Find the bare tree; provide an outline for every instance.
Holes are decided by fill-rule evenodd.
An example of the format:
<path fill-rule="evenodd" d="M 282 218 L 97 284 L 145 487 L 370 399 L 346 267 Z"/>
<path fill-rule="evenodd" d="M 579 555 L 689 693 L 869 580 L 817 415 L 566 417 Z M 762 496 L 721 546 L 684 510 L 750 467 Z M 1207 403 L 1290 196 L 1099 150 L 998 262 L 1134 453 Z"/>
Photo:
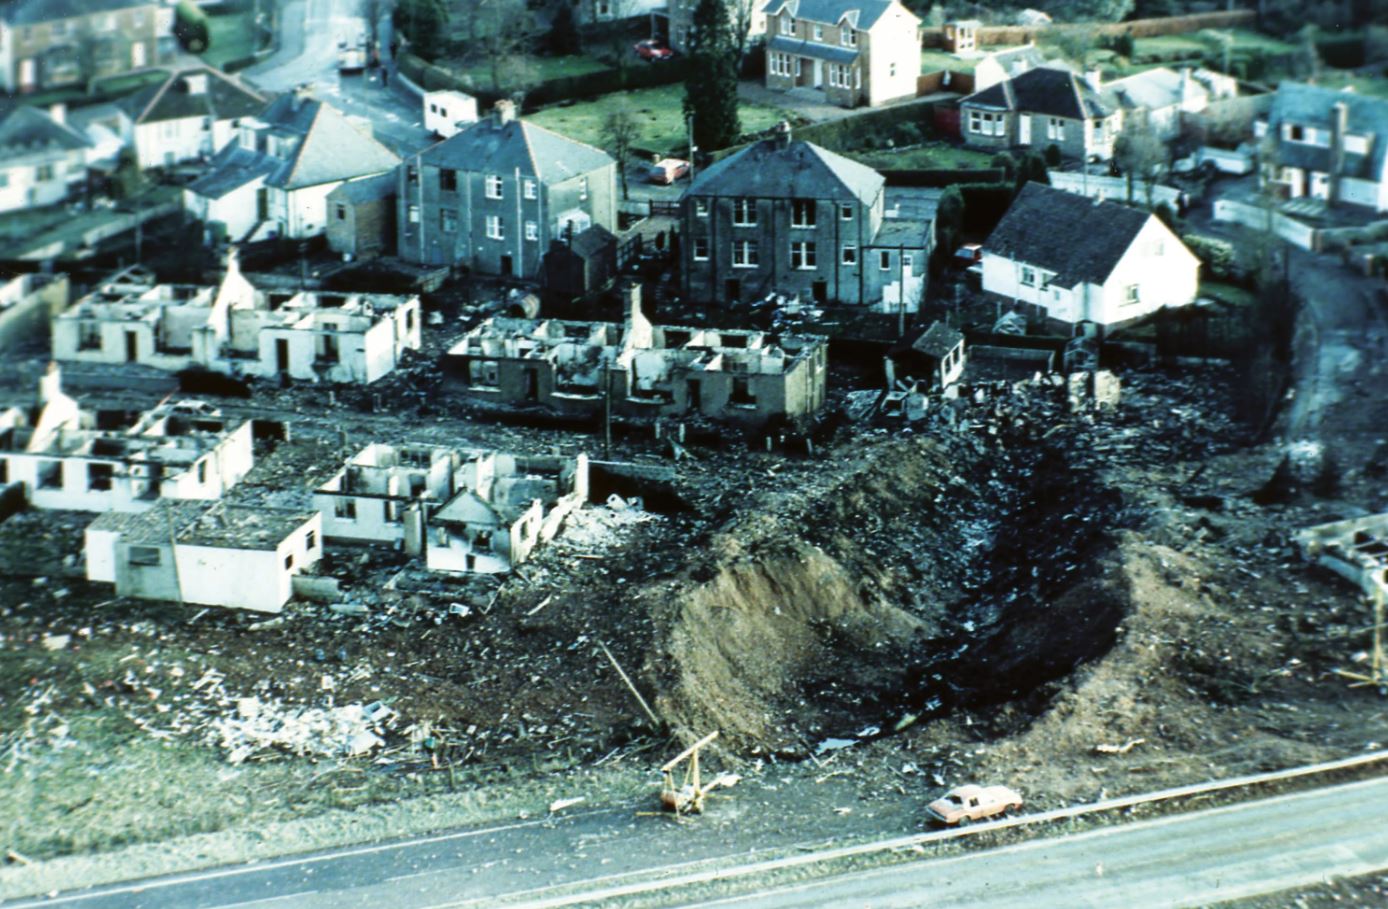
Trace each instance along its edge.
<path fill-rule="evenodd" d="M 531 14 L 524 0 L 469 0 L 459 20 L 467 22 L 468 42 L 472 53 L 486 62 L 493 92 L 523 93 L 535 84 L 535 74 L 530 52 L 535 40 L 535 29 Z"/>
<path fill-rule="evenodd" d="M 638 123 L 636 118 L 624 102 L 619 101 L 605 116 L 602 127 L 603 140 L 616 159 L 619 172 L 624 200 L 629 199 L 629 193 L 627 169 L 638 130 Z"/>
<path fill-rule="evenodd" d="M 1133 116 L 1127 118 L 1114 144 L 1114 158 L 1125 173 L 1127 182 L 1127 202 L 1132 205 L 1133 199 L 1134 181 L 1139 177 L 1144 181 L 1147 207 L 1153 206 L 1154 185 L 1159 173 L 1168 162 L 1168 153 L 1165 145 L 1157 135 L 1155 130 L 1145 116 Z"/>

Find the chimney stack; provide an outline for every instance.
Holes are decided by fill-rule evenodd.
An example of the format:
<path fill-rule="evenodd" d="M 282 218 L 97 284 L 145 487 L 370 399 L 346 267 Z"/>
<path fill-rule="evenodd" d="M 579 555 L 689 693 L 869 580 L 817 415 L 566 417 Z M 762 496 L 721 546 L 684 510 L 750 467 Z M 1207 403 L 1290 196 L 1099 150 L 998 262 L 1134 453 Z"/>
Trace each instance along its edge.
<path fill-rule="evenodd" d="M 1348 104 L 1342 101 L 1332 104 L 1331 159 L 1327 202 L 1333 206 L 1340 194 L 1342 173 L 1345 160 L 1345 137 L 1348 131 Z"/>
<path fill-rule="evenodd" d="M 38 402 L 41 406 L 46 405 L 63 396 L 61 376 L 61 371 L 56 361 L 50 361 L 43 376 L 41 377 L 39 385 Z"/>
<path fill-rule="evenodd" d="M 787 148 L 791 143 L 792 136 L 791 127 L 788 121 L 783 121 L 779 122 L 775 128 L 775 144 L 777 148 Z"/>
<path fill-rule="evenodd" d="M 1085 70 L 1083 74 L 1084 80 L 1093 91 L 1097 92 L 1101 91 L 1102 81 L 1101 70 L 1097 67 Z"/>
<path fill-rule="evenodd" d="M 48 112 L 51 119 L 59 125 L 66 125 L 66 105 L 63 103 L 55 103 L 49 106 Z"/>
<path fill-rule="evenodd" d="M 1192 98 L 1192 72 L 1190 67 L 1183 67 L 1180 71 L 1179 99 L 1182 104 L 1189 102 Z"/>
<path fill-rule="evenodd" d="M 206 94 L 208 77 L 206 72 L 188 73 L 184 78 L 184 82 L 186 89 L 188 95 L 198 96 Z"/>
<path fill-rule="evenodd" d="M 505 99 L 497 101 L 494 106 L 495 120 L 497 126 L 502 127 L 515 120 L 515 105 L 513 101 Z"/>

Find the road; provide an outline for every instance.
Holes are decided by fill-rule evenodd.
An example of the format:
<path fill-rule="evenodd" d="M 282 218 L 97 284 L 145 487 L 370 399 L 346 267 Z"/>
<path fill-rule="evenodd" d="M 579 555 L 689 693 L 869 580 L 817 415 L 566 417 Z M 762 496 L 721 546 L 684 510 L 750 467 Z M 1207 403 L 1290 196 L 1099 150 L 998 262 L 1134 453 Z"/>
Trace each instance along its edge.
<path fill-rule="evenodd" d="M 1388 809 L 1388 779 L 1374 779 L 945 859 L 919 861 L 694 905 L 773 909 L 849 905 L 879 909 L 941 905 L 981 907 L 1179 907 L 1279 891 L 1336 876 L 1360 875 L 1388 867 L 1388 828 L 1380 822 Z M 553 885 L 575 886 L 584 899 L 607 904 L 689 869 L 672 863 L 695 855 L 720 858 L 693 871 L 668 894 L 672 906 L 687 898 L 689 882 L 732 876 L 752 887 L 763 868 L 756 855 L 730 848 L 663 819 L 641 819 L 625 808 L 593 811 L 258 864 L 232 867 L 7 904 L 15 908 L 59 905 L 68 909 L 238 909 L 279 905 L 316 909 L 390 906 L 394 909 L 454 909 L 494 905 L 505 895 L 528 907 L 563 905 L 570 900 L 554 897 Z"/>
<path fill-rule="evenodd" d="M 337 36 L 357 33 L 363 26 L 364 0 L 289 0 L 281 14 L 281 40 L 278 52 L 243 73 L 243 77 L 267 92 L 284 92 L 304 85 L 314 95 L 348 114 L 369 120 L 378 139 L 401 156 L 411 155 L 436 141 L 423 127 L 421 100 L 393 77 L 386 84 L 379 73 L 340 75 L 337 71 Z M 390 16 L 383 14 L 377 26 L 384 63 L 393 76 L 395 63 L 389 59 Z"/>

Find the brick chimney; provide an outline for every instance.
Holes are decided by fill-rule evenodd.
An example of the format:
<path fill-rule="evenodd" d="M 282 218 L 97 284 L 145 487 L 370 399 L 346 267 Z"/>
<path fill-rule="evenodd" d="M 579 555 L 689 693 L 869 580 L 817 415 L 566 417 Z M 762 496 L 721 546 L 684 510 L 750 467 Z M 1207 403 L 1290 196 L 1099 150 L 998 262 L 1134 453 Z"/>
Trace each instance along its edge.
<path fill-rule="evenodd" d="M 496 101 L 494 107 L 495 124 L 499 127 L 503 127 L 507 124 L 515 120 L 515 105 L 513 101 L 505 99 Z"/>
<path fill-rule="evenodd" d="M 792 134 L 791 127 L 788 121 L 782 121 L 779 122 L 775 128 L 774 139 L 776 148 L 786 148 L 790 146 L 792 138 Z"/>

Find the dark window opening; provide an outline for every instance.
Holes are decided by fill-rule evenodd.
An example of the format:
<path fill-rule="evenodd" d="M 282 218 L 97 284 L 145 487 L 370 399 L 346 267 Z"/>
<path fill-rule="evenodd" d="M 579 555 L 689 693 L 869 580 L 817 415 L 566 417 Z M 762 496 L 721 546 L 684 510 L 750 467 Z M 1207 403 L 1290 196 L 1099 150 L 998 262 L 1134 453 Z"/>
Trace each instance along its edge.
<path fill-rule="evenodd" d="M 88 465 L 88 489 L 95 491 L 110 491 L 113 486 L 114 466 L 110 464 L 94 463 Z"/>

